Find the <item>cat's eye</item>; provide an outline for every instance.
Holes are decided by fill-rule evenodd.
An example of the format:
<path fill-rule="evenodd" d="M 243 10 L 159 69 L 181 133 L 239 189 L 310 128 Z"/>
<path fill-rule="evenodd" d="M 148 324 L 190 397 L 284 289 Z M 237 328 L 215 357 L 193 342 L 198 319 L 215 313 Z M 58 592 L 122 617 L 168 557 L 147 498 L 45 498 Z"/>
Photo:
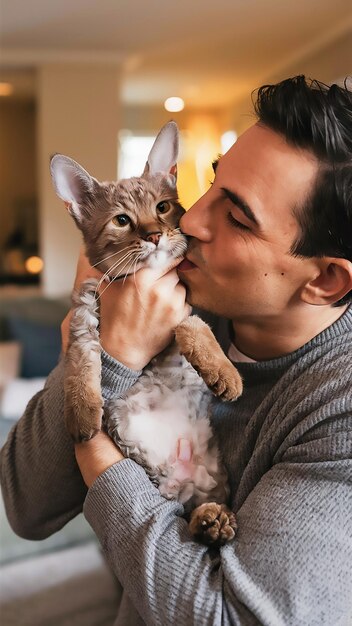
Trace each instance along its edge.
<path fill-rule="evenodd" d="M 160 201 L 156 206 L 157 212 L 161 214 L 164 214 L 168 212 L 170 208 L 170 203 L 167 201 Z"/>
<path fill-rule="evenodd" d="M 112 219 L 113 223 L 117 226 L 122 227 L 129 225 L 131 222 L 131 220 L 129 216 L 125 214 L 119 214 L 121 215 L 117 215 L 113 218 Z"/>

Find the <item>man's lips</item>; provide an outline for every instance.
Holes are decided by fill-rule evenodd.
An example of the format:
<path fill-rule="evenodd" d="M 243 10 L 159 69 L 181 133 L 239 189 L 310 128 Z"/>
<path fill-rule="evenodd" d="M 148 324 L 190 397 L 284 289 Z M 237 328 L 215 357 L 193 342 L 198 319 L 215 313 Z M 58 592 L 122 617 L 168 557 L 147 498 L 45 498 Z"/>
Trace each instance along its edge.
<path fill-rule="evenodd" d="M 177 270 L 183 271 L 187 271 L 197 267 L 194 263 L 192 263 L 187 257 L 177 266 Z"/>

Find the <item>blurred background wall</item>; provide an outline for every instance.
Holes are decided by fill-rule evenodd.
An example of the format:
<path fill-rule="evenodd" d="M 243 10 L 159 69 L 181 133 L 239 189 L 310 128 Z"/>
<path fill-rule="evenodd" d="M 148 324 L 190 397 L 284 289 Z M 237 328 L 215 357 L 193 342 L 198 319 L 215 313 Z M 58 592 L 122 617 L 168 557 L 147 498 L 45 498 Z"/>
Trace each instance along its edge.
<path fill-rule="evenodd" d="M 1 0 L 0 97 L 0 289 L 21 294 L 30 289 L 52 297 L 68 294 L 71 289 L 80 236 L 52 189 L 49 173 L 49 157 L 56 152 L 68 153 L 99 179 L 115 179 L 120 175 L 139 174 L 153 137 L 164 122 L 173 117 L 178 122 L 182 133 L 179 183 L 181 200 L 187 208 L 205 190 L 211 175 L 210 163 L 218 152 L 224 152 L 236 136 L 253 123 L 251 91 L 266 82 L 273 82 L 299 73 L 328 82 L 340 80 L 352 72 L 351 4 L 349 0 L 298 0 L 294 3 L 271 0 L 207 0 L 179 1 L 176 5 L 158 0 L 107 0 L 43 1 Z M 184 99 L 184 109 L 179 112 L 166 112 L 164 102 L 171 95 Z"/>

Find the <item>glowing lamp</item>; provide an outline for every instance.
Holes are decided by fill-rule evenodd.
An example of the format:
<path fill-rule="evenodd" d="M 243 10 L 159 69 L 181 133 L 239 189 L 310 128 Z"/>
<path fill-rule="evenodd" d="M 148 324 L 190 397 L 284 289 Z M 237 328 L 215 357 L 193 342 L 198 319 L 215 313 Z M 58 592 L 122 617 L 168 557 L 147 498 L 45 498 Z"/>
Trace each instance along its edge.
<path fill-rule="evenodd" d="M 0 82 L 0 96 L 10 96 L 13 92 L 13 85 L 9 83 L 5 82 Z"/>
<path fill-rule="evenodd" d="M 43 261 L 40 257 L 36 256 L 30 256 L 25 262 L 25 267 L 27 271 L 31 274 L 37 274 L 41 272 L 43 268 Z"/>
<path fill-rule="evenodd" d="M 185 105 L 185 104 L 182 98 L 178 97 L 170 97 L 165 100 L 164 105 L 165 109 L 170 112 L 179 112 L 183 110 Z"/>

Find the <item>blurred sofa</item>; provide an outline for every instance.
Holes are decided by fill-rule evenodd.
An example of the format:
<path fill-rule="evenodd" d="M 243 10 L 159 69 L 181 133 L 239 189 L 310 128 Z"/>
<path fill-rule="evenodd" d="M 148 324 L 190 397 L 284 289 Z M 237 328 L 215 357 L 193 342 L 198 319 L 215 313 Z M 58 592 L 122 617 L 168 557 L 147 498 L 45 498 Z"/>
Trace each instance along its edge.
<path fill-rule="evenodd" d="M 57 626 L 89 626 L 113 624 L 118 596 L 116 581 L 104 561 L 92 530 L 81 514 L 54 535 L 42 541 L 28 541 L 15 535 L 7 520 L 1 497 L 0 508 L 0 613 L 2 626 L 38 626 L 50 624 Z M 0 307 L 0 447 L 4 444 L 10 430 L 21 415 L 26 404 L 36 391 L 44 385 L 45 378 L 58 362 L 61 347 L 60 324 L 69 308 L 69 298 L 53 300 L 38 296 L 30 297 L 1 298 Z"/>

